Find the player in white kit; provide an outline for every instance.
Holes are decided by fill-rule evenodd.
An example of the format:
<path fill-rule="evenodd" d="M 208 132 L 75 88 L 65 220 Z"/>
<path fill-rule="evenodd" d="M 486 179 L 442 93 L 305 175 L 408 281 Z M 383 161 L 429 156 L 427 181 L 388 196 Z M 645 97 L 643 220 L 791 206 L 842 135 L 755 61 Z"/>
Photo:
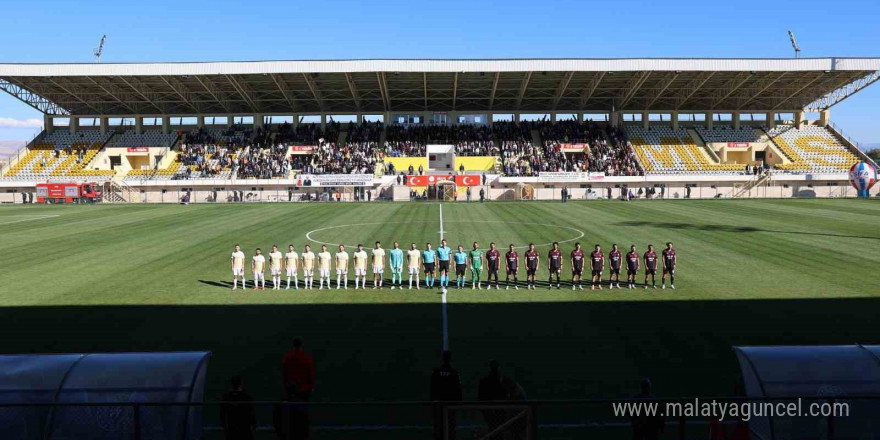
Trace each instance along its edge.
<path fill-rule="evenodd" d="M 289 244 L 288 251 L 285 255 L 285 267 L 287 278 L 287 284 L 286 289 L 290 289 L 291 283 L 291 277 L 294 279 L 294 289 L 298 291 L 298 276 L 297 272 L 299 259 L 299 255 L 295 251 L 294 244 Z"/>
<path fill-rule="evenodd" d="M 321 246 L 321 252 L 317 256 L 318 260 L 319 280 L 319 290 L 323 289 L 324 282 L 326 279 L 327 287 L 330 290 L 330 274 L 332 255 L 327 250 L 326 244 Z"/>
<path fill-rule="evenodd" d="M 365 289 L 367 266 L 369 257 L 362 244 L 358 244 L 357 249 L 353 254 L 355 277 L 355 290 L 358 290 L 359 281 L 360 279 L 360 285 L 362 289 Z"/>
<path fill-rule="evenodd" d="M 282 270 L 283 262 L 283 255 L 279 251 L 277 245 L 272 245 L 272 251 L 269 255 L 269 265 L 272 278 L 273 286 L 272 290 L 280 290 L 280 279 Z"/>
<path fill-rule="evenodd" d="M 315 260 L 316 256 L 311 250 L 310 244 L 305 244 L 304 251 L 301 257 L 302 261 L 302 265 L 304 280 L 304 289 L 311 289 L 313 286 L 313 274 L 315 266 Z"/>
<path fill-rule="evenodd" d="M 233 290 L 237 289 L 237 284 L 239 278 L 242 282 L 242 289 L 244 289 L 246 284 L 244 265 L 245 256 L 239 244 L 235 244 L 233 253 L 231 255 L 231 268 L 233 275 Z"/>
<path fill-rule="evenodd" d="M 373 289 L 381 288 L 383 284 L 384 273 L 385 253 L 384 249 L 382 249 L 380 242 L 377 241 L 373 250 L 372 251 L 372 260 L 374 284 Z"/>
<path fill-rule="evenodd" d="M 254 286 L 253 290 L 257 290 L 258 288 L 261 290 L 265 290 L 265 279 L 264 275 L 265 265 L 265 257 L 261 253 L 261 249 L 256 247 L 255 254 L 252 258 L 251 266 L 254 277 Z"/>
<path fill-rule="evenodd" d="M 419 264 L 421 256 L 421 252 L 417 249 L 415 243 L 411 243 L 411 248 L 406 254 L 408 264 L 409 284 L 409 289 L 412 289 L 413 277 L 415 277 L 417 290 L 420 290 L 419 281 Z"/>
<path fill-rule="evenodd" d="M 344 245 L 340 244 L 338 248 L 338 251 L 335 255 L 335 265 L 337 278 L 336 279 L 336 288 L 340 289 L 342 284 L 347 290 L 349 254 L 345 250 Z M 328 280 L 328 288 L 329 286 L 329 278 Z"/>

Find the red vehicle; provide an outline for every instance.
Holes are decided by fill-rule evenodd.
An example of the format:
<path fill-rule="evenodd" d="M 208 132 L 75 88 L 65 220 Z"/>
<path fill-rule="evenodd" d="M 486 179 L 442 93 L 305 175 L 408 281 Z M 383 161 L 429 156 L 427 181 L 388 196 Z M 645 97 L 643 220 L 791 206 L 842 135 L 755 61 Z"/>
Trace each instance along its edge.
<path fill-rule="evenodd" d="M 71 203 L 95 203 L 101 200 L 102 194 L 97 183 L 38 183 L 36 187 L 37 199 L 37 203 L 50 203 L 54 204 Z"/>

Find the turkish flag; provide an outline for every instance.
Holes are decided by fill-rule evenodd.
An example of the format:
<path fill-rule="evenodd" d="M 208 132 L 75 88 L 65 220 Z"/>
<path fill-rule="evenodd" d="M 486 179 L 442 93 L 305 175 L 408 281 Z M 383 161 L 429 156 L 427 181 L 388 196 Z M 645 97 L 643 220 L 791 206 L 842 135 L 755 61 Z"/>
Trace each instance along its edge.
<path fill-rule="evenodd" d="M 456 177 L 455 181 L 458 186 L 479 186 L 481 183 L 481 176 L 477 175 L 461 175 Z"/>

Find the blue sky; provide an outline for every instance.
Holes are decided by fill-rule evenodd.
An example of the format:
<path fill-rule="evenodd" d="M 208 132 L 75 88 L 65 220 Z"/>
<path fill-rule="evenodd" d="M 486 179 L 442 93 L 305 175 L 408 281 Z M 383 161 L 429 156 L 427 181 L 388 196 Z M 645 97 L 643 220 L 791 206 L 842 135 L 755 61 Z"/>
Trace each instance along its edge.
<path fill-rule="evenodd" d="M 792 53 L 785 30 L 795 31 L 804 57 L 841 56 L 880 56 L 877 31 L 880 20 L 880 1 L 821 2 L 808 0 L 799 2 L 613 1 L 438 1 L 433 3 L 361 1 L 286 1 L 242 2 L 224 1 L 81 2 L 41 0 L 5 2 L 0 24 L 0 35 L 6 43 L 0 53 L 0 62 L 92 62 L 92 52 L 102 34 L 109 35 L 102 61 L 106 62 L 367 58 L 498 58 L 521 57 L 790 57 Z M 880 83 L 834 107 L 831 118 L 859 142 L 880 143 L 876 122 L 880 116 Z M 0 93 L 0 141 L 29 139 L 39 130 L 27 121 L 42 115 L 5 93 Z"/>

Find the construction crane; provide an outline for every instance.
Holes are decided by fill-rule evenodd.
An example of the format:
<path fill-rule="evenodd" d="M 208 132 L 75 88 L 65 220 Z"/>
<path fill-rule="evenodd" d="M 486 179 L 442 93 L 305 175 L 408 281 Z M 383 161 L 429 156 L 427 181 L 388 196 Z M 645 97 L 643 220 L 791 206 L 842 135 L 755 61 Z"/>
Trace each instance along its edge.
<path fill-rule="evenodd" d="M 96 63 L 100 63 L 100 60 L 105 42 L 106 39 L 106 35 L 103 35 L 100 41 L 99 46 L 95 49 L 94 54 Z"/>
<path fill-rule="evenodd" d="M 788 33 L 793 50 L 794 48 L 795 54 L 795 58 L 799 58 L 799 54 L 801 50 L 797 43 L 794 35 L 792 31 L 788 29 Z"/>

